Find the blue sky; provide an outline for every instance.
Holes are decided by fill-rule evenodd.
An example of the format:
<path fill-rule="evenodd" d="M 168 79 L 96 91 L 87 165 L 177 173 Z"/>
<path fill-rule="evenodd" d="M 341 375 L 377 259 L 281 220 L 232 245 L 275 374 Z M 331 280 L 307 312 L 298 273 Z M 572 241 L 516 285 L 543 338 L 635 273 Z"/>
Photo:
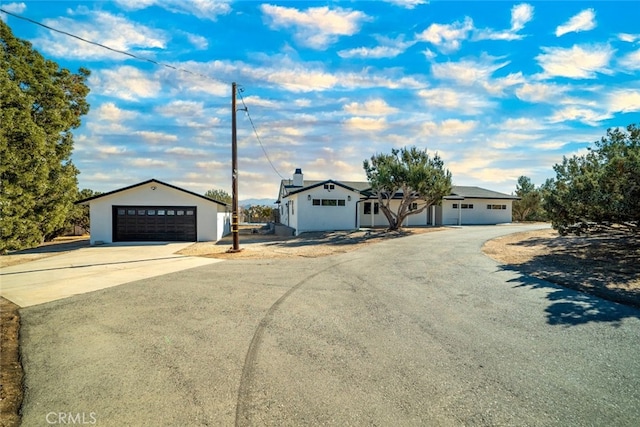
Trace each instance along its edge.
<path fill-rule="evenodd" d="M 538 185 L 554 175 L 552 166 L 566 156 L 583 153 L 610 128 L 640 122 L 640 1 L 594 2 L 423 1 L 419 0 L 299 2 L 153 0 L 0 2 L 3 9 L 95 42 L 187 71 L 179 71 L 102 49 L 0 12 L 17 37 L 30 41 L 44 56 L 75 72 L 81 66 L 91 69 L 89 101 L 92 109 L 75 132 L 74 164 L 80 169 L 79 186 L 105 192 L 153 177 L 200 193 L 215 187 L 231 192 L 231 82 L 239 83 L 249 114 L 237 112 L 240 198 L 276 198 L 281 176 L 288 179 L 299 166 L 307 179 L 366 180 L 361 163 L 375 153 L 389 153 L 391 148 L 414 145 L 440 155 L 457 185 L 474 185 L 508 193 L 514 192 L 518 176 L 527 175 Z M 259 135 L 256 139 L 249 115 Z"/>

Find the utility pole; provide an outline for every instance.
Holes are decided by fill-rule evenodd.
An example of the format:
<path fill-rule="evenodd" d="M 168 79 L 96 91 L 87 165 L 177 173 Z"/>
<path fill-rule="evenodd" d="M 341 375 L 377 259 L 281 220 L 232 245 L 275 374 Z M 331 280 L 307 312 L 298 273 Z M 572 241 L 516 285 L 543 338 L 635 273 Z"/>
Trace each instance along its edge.
<path fill-rule="evenodd" d="M 233 253 L 241 251 L 239 244 L 239 236 L 238 223 L 239 219 L 238 210 L 238 176 L 237 153 L 236 111 L 236 98 L 237 86 L 235 82 L 232 83 L 232 214 L 231 229 L 233 240 L 233 247 L 227 251 Z"/>

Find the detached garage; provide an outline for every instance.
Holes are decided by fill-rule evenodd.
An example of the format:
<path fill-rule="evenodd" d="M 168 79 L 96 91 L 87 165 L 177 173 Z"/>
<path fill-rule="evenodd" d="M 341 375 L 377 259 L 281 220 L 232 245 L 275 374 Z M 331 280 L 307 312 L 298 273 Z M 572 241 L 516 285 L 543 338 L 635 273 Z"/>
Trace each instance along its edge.
<path fill-rule="evenodd" d="M 230 216 L 229 207 L 224 203 L 212 200 L 206 197 L 157 180 L 153 179 L 76 202 L 90 207 L 90 241 L 92 245 L 104 243 L 136 241 L 216 241 L 230 232 Z"/>

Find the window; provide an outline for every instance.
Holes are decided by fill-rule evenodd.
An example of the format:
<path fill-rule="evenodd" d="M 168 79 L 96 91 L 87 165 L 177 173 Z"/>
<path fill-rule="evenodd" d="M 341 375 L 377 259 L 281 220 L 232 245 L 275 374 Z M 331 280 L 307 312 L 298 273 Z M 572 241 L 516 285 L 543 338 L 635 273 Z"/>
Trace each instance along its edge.
<path fill-rule="evenodd" d="M 291 205 L 291 211 L 292 215 L 295 213 L 294 208 L 294 201 L 292 201 L 294 200 L 290 201 Z"/>
<path fill-rule="evenodd" d="M 167 210 L 167 214 L 168 216 L 172 216 L 175 215 L 175 211 L 173 210 Z"/>
<path fill-rule="evenodd" d="M 457 209 L 458 208 L 458 204 L 453 204 L 453 209 Z"/>
<path fill-rule="evenodd" d="M 186 215 L 191 216 L 189 215 L 194 215 L 194 211 L 192 210 L 187 210 L 186 213 Z"/>
<path fill-rule="evenodd" d="M 182 210 L 178 210 L 177 213 L 178 216 L 182 216 L 184 215 L 184 211 Z"/>
<path fill-rule="evenodd" d="M 125 209 L 118 209 L 118 215 L 125 215 L 126 211 Z"/>
<path fill-rule="evenodd" d="M 157 211 L 157 215 L 161 215 L 159 216 L 165 215 L 165 210 L 161 210 L 163 209 Z"/>
<path fill-rule="evenodd" d="M 371 202 L 365 202 L 364 205 L 364 214 L 371 214 Z"/>
<path fill-rule="evenodd" d="M 473 204 L 461 204 L 461 208 L 464 209 L 473 209 Z"/>
<path fill-rule="evenodd" d="M 501 205 L 493 204 L 495 205 L 488 204 L 487 207 L 487 209 L 500 210 L 506 210 L 507 208 L 507 206 L 505 205 Z"/>
<path fill-rule="evenodd" d="M 139 209 L 138 211 L 138 215 L 143 216 L 146 214 L 146 210 L 144 209 Z"/>
<path fill-rule="evenodd" d="M 335 189 L 335 185 L 333 184 L 324 184 L 324 189 L 331 190 Z"/>
<path fill-rule="evenodd" d="M 314 199 L 313 201 L 313 205 L 316 206 L 346 206 L 346 201 L 343 199 Z"/>
<path fill-rule="evenodd" d="M 134 215 L 136 214 L 136 210 L 134 209 L 129 209 L 128 211 L 127 209 L 127 214 L 130 215 Z"/>
<path fill-rule="evenodd" d="M 153 216 L 154 214 L 155 216 L 155 210 L 150 209 L 150 210 L 147 211 L 147 215 Z"/>
<path fill-rule="evenodd" d="M 418 205 L 417 202 L 412 202 L 414 203 L 411 203 L 409 207 L 409 211 L 417 210 L 418 209 Z"/>

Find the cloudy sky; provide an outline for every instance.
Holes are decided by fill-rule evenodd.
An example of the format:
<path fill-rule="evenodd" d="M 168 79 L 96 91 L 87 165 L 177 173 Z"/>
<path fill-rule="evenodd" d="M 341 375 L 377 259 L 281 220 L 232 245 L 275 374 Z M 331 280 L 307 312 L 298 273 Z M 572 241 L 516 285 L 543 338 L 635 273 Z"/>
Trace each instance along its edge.
<path fill-rule="evenodd" d="M 89 81 L 91 110 L 75 133 L 74 162 L 80 170 L 79 187 L 106 191 L 154 178 L 200 193 L 216 187 L 231 192 L 231 82 L 237 82 L 243 89 L 237 105 L 249 109 L 237 113 L 239 152 L 240 200 L 255 197 L 276 198 L 280 177 L 289 178 L 298 166 L 309 179 L 366 180 L 361 162 L 375 153 L 389 153 L 392 147 L 417 146 L 442 156 L 457 185 L 474 185 L 508 193 L 514 192 L 518 176 L 527 175 L 538 185 L 554 175 L 551 167 L 565 156 L 582 153 L 609 128 L 640 122 L 640 1 L 536 1 L 532 2 L 387 0 L 383 1 L 282 1 L 278 2 L 194 0 L 37 1 L 1 2 L 2 9 L 80 37 L 161 65 L 111 51 L 0 12 L 17 37 L 30 41 L 44 56 L 73 71 L 84 66 L 92 71 Z"/>

